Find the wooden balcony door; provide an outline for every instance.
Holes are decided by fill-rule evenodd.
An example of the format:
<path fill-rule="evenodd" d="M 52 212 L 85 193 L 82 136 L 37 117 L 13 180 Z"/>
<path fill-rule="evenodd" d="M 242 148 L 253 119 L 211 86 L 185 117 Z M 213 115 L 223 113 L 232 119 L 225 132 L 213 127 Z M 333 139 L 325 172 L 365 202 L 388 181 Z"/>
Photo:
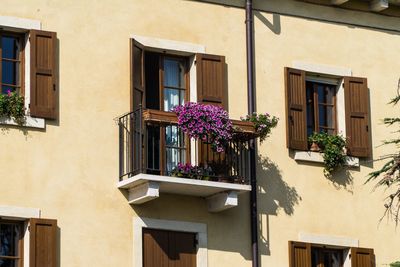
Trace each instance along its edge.
<path fill-rule="evenodd" d="M 143 267 L 196 267 L 196 234 L 192 233 L 170 231 L 150 229 L 143 229 Z"/>

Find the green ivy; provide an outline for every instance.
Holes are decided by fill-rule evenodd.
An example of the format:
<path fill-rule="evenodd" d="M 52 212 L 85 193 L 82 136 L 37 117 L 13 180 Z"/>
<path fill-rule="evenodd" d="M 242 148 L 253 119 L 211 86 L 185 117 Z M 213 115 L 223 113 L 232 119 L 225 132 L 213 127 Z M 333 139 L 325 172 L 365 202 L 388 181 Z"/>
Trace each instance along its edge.
<path fill-rule="evenodd" d="M 392 263 L 391 262 L 390 267 L 400 267 L 400 261 L 397 261 Z"/>
<path fill-rule="evenodd" d="M 325 166 L 324 169 L 324 175 L 329 178 L 333 172 L 337 169 L 343 166 L 346 162 L 346 156 L 344 153 L 344 149 L 346 145 L 346 139 L 339 135 L 330 135 L 324 132 L 319 133 L 313 133 L 309 138 L 309 143 L 316 143 L 322 151 Z"/>
<path fill-rule="evenodd" d="M 17 123 L 21 125 L 25 122 L 25 115 L 24 98 L 16 93 L 17 92 L 10 92 L 10 91 L 6 94 L 0 94 L 0 117 L 5 117 L 11 119 L 12 119 Z"/>

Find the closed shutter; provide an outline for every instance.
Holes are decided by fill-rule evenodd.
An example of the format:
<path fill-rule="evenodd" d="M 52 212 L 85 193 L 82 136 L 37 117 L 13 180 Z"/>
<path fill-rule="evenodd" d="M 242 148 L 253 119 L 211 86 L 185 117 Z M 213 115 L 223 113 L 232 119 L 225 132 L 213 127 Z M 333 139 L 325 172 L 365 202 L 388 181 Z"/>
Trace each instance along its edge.
<path fill-rule="evenodd" d="M 131 94 L 130 103 L 131 111 L 136 111 L 142 104 L 143 106 L 144 92 L 144 49 L 143 45 L 131 38 L 130 43 L 130 58 L 131 76 L 130 74 L 131 80 Z"/>
<path fill-rule="evenodd" d="M 286 126 L 287 136 L 287 147 L 291 149 L 302 150 L 308 150 L 306 111 L 306 94 L 305 71 L 301 70 L 293 69 L 289 68 L 285 68 L 285 83 L 286 91 L 285 89 L 286 103 L 286 120 L 287 128 Z"/>
<path fill-rule="evenodd" d="M 56 107 L 57 103 L 56 84 L 56 33 L 36 30 L 31 30 L 30 33 L 30 75 L 30 116 L 52 119 L 56 119 Z"/>
<path fill-rule="evenodd" d="M 226 93 L 226 78 L 225 57 L 221 56 L 204 54 L 196 54 L 196 61 L 197 83 L 197 100 L 199 103 L 212 104 L 224 107 L 225 109 L 227 108 Z"/>
<path fill-rule="evenodd" d="M 289 241 L 289 267 L 311 267 L 311 245 L 312 244 L 308 243 Z"/>
<path fill-rule="evenodd" d="M 367 79 L 363 78 L 349 77 L 345 77 L 344 80 L 345 104 L 345 109 L 346 131 L 348 154 L 352 156 L 361 157 L 369 157 L 371 152 L 369 117 L 369 97 L 367 83 Z"/>
<path fill-rule="evenodd" d="M 56 267 L 57 263 L 57 221 L 48 219 L 30 219 L 30 245 L 29 249 L 30 253 L 30 267 Z"/>
<path fill-rule="evenodd" d="M 178 232 L 152 229 L 143 229 L 143 267 L 196 267 L 196 245 L 195 234 L 193 233 Z"/>
<path fill-rule="evenodd" d="M 373 249 L 361 248 L 351 248 L 351 267 L 375 267 L 375 258 Z"/>

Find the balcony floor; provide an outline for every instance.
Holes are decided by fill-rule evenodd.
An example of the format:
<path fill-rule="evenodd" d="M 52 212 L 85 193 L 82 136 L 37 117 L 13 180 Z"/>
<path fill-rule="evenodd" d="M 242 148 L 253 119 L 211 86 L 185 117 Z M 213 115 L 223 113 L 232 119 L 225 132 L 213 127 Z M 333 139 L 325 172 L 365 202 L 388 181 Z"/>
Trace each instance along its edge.
<path fill-rule="evenodd" d="M 237 195 L 246 192 L 251 191 L 251 186 L 247 185 L 210 181 L 164 176 L 145 174 L 139 174 L 119 182 L 116 186 L 120 189 L 124 189 L 129 191 L 129 198 L 128 200 L 130 204 L 140 204 L 149 201 L 158 197 L 160 193 L 167 193 L 172 194 L 187 195 L 206 198 L 208 202 L 209 210 L 213 212 L 220 211 L 232 207 L 237 206 Z"/>

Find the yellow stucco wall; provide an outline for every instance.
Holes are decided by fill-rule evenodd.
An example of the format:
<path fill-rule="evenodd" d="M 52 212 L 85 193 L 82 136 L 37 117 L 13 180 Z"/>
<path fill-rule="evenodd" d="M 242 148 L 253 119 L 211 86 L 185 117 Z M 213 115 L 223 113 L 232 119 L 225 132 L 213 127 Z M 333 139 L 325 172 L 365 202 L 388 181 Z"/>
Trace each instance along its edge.
<path fill-rule="evenodd" d="M 204 201 L 200 198 L 167 195 L 143 205 L 135 207 L 129 206 L 124 195 L 115 187 L 118 180 L 118 130 L 113 119 L 129 110 L 129 36 L 134 34 L 206 45 L 207 53 L 225 55 L 228 68 L 229 112 L 236 119 L 247 112 L 244 10 L 211 4 L 179 0 L 47 1 L 33 0 L 21 2 L 3 0 L 0 15 L 40 20 L 43 30 L 56 31 L 59 42 L 59 71 L 60 113 L 58 122 L 47 121 L 46 130 L 22 129 L 18 127 L 2 127 L 0 134 L 0 205 L 41 208 L 43 218 L 57 218 L 60 229 L 60 266 L 133 266 L 133 241 L 132 218 L 138 216 L 205 223 L 208 228 L 208 266 L 251 266 L 248 195 L 241 196 L 239 207 L 217 214 L 208 213 Z M 380 189 L 371 194 L 372 184 L 363 185 L 369 172 L 380 164 L 361 161 L 361 167 L 337 176 L 341 186 L 324 178 L 321 164 L 299 164 L 290 156 L 285 143 L 285 113 L 283 67 L 292 65 L 295 60 L 350 68 L 355 76 L 367 77 L 370 90 L 374 158 L 384 153 L 384 148 L 374 149 L 388 134 L 388 130 L 380 124 L 380 118 L 399 112 L 386 104 L 395 92 L 400 66 L 397 53 L 400 46 L 399 33 L 284 15 L 256 12 L 255 23 L 256 47 L 257 108 L 259 112 L 269 112 L 282 118 L 269 140 L 259 146 L 259 162 L 257 172 L 260 187 L 259 202 L 261 225 L 260 251 L 263 265 L 276 267 L 288 265 L 287 240 L 297 240 L 300 232 L 350 237 L 360 240 L 360 246 L 375 248 L 378 266 L 400 259 L 397 247 L 400 236 L 393 223 L 378 222 L 384 210 L 382 200 L 385 195 Z M 341 17 L 341 10 L 325 7 L 298 8 L 301 3 L 290 1 L 270 1 L 257 1 L 258 8 L 312 16 Z M 343 11 L 350 15 L 349 19 L 367 24 L 392 27 L 400 25 L 391 18 L 365 13 Z"/>

